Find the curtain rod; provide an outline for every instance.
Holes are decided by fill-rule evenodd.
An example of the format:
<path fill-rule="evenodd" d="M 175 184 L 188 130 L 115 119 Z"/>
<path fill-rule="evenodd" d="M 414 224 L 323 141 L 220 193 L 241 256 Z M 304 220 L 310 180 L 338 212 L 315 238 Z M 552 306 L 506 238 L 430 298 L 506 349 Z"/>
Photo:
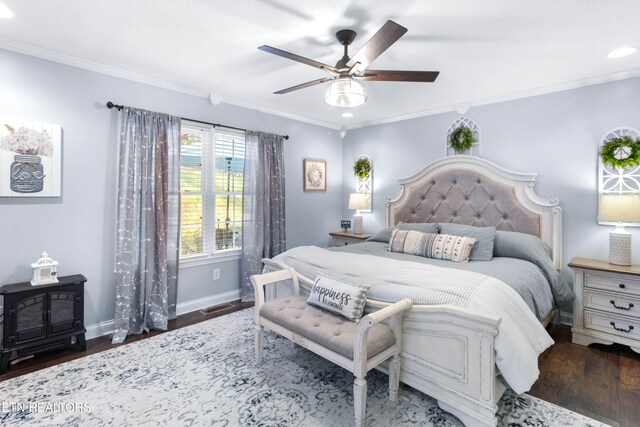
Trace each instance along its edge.
<path fill-rule="evenodd" d="M 230 126 L 214 123 L 203 121 L 192 119 L 182 117 L 181 119 L 202 124 L 210 125 L 214 127 L 223 127 L 247 132 L 247 129 Z M 124 105 L 115 104 L 109 100 L 106 104 L 108 109 L 116 108 L 120 112 L 124 107 Z M 285 140 L 289 139 L 289 135 L 282 135 Z"/>

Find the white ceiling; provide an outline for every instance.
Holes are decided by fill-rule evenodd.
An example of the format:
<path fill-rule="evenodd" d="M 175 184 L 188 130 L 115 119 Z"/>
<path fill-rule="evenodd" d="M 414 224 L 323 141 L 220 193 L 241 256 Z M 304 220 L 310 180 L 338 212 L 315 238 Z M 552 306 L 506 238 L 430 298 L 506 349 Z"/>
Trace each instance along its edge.
<path fill-rule="evenodd" d="M 640 1 L 636 0 L 421 0 L 405 1 L 371 0 L 216 0 L 1 0 L 16 14 L 13 20 L 0 20 L 0 47 L 205 96 L 210 93 L 225 102 L 336 128 L 350 128 L 455 109 L 463 112 L 468 106 L 640 75 L 640 53 L 613 60 L 605 56 L 611 50 L 622 45 L 640 46 Z M 367 104 L 353 109 L 354 118 L 340 117 L 344 110 L 327 106 L 323 101 L 325 84 L 279 96 L 271 92 L 327 75 L 320 70 L 257 50 L 258 45 L 266 44 L 333 65 L 341 57 L 342 49 L 333 36 L 338 29 L 350 28 L 359 32 L 350 52 L 356 52 L 389 18 L 408 28 L 408 33 L 371 64 L 374 69 L 440 70 L 436 83 L 365 82 L 369 97 Z"/>

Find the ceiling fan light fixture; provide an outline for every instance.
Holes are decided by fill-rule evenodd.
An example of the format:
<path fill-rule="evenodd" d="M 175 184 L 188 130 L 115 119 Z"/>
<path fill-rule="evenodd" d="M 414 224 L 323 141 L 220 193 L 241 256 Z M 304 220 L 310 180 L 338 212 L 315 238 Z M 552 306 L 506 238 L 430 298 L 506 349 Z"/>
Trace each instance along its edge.
<path fill-rule="evenodd" d="M 331 106 L 342 108 L 355 107 L 364 104 L 367 100 L 367 94 L 363 83 L 350 77 L 340 77 L 330 83 L 325 94 L 325 103 Z"/>

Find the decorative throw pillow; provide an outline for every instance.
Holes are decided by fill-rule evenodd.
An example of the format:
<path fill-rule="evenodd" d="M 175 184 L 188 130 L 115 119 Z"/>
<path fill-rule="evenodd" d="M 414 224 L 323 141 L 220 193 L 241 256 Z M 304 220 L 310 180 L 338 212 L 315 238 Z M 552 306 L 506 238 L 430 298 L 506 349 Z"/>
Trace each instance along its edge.
<path fill-rule="evenodd" d="M 469 259 L 472 261 L 488 261 L 492 260 L 494 251 L 494 244 L 496 236 L 496 228 L 492 226 L 484 227 L 478 227 L 464 224 L 450 223 L 439 223 L 441 233 L 459 236 L 465 236 L 473 238 L 477 241 L 472 250 Z"/>
<path fill-rule="evenodd" d="M 361 319 L 364 309 L 369 285 L 358 284 L 344 281 L 320 274 L 316 277 L 314 285 L 311 290 L 307 303 L 342 316 L 352 321 L 357 322 Z"/>
<path fill-rule="evenodd" d="M 422 233 L 417 231 L 411 231 L 394 229 L 391 238 L 389 251 L 394 252 L 400 252 L 429 258 L 446 260 L 456 262 L 467 262 L 476 239 L 463 236 L 456 236 L 445 234 Z"/>
<path fill-rule="evenodd" d="M 386 228 L 382 230 L 375 235 L 369 238 L 368 241 L 388 243 L 390 242 L 392 232 L 395 227 L 401 230 L 410 230 L 419 231 L 425 233 L 439 233 L 438 223 L 405 223 L 401 222 L 394 227 Z"/>

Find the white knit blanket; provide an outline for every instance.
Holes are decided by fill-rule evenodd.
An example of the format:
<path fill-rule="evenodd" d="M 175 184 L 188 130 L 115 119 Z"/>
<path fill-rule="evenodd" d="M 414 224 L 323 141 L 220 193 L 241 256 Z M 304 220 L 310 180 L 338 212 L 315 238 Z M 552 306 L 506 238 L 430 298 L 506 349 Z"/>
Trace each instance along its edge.
<path fill-rule="evenodd" d="M 516 393 L 527 392 L 539 376 L 538 356 L 554 342 L 518 294 L 500 280 L 477 273 L 368 255 L 329 251 L 315 246 L 296 247 L 277 256 L 273 260 L 291 267 L 304 276 L 313 280 L 320 271 L 331 276 L 371 285 L 367 298 L 388 302 L 395 302 L 405 298 L 411 298 L 415 304 L 449 304 L 470 309 L 488 317 L 501 319 L 498 334 L 495 339 L 496 363 L 505 380 Z"/>

